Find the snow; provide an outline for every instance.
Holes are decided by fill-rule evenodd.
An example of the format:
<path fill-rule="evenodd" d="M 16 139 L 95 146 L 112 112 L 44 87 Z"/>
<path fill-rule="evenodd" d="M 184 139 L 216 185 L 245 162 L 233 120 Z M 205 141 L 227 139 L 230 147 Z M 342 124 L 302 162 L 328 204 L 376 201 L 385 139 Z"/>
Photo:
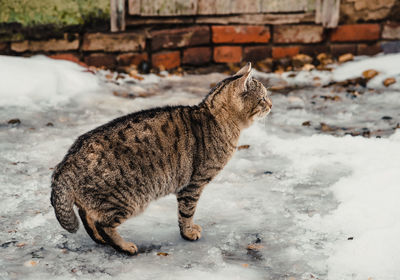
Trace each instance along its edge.
<path fill-rule="evenodd" d="M 398 81 L 392 88 L 397 88 L 395 89 L 400 90 L 400 67 L 398 66 L 400 62 L 400 54 L 396 53 L 398 54 L 379 55 L 369 58 L 360 58 L 354 61 L 346 63 L 336 68 L 333 72 L 333 79 L 337 81 L 341 81 L 353 78 L 360 77 L 363 71 L 371 69 L 378 71 L 379 75 L 371 79 L 368 83 L 368 87 L 375 88 L 384 88 L 382 83 L 386 78 L 393 77 Z"/>
<path fill-rule="evenodd" d="M 62 103 L 67 99 L 78 95 L 98 91 L 101 89 L 97 79 L 83 68 L 76 64 L 68 61 L 58 61 L 49 59 L 44 56 L 36 56 L 30 59 L 20 57 L 0 56 L 0 75 L 1 77 L 0 90 L 1 95 L 0 106 L 29 106 L 33 103 L 40 103 L 43 105 L 53 105 Z"/>
<path fill-rule="evenodd" d="M 142 215 L 131 219 L 120 227 L 121 235 L 139 245 L 141 252 L 138 256 L 128 257 L 93 242 L 81 226 L 77 234 L 70 234 L 62 229 L 56 221 L 49 201 L 51 169 L 60 161 L 73 141 L 81 134 L 118 116 L 145 108 L 170 104 L 196 104 L 206 94 L 210 84 L 222 79 L 222 74 L 171 76 L 144 75 L 143 82 L 126 77 L 116 84 L 107 82 L 105 70 L 94 74 L 70 62 L 52 60 L 45 57 L 21 58 L 0 56 L 0 184 L 2 192 L 0 198 L 0 279 L 132 279 L 198 279 L 202 278 L 219 279 L 398 279 L 400 274 L 397 258 L 400 253 L 400 230 L 398 198 L 400 194 L 398 175 L 400 168 L 400 131 L 393 129 L 400 121 L 399 74 L 397 68 L 399 55 L 387 55 L 360 59 L 336 67 L 332 73 L 319 71 L 301 72 L 295 76 L 254 73 L 257 78 L 282 79 L 289 84 L 313 85 L 315 75 L 325 84 L 335 79 L 349 79 L 368 69 L 376 69 L 384 77 L 395 76 L 398 82 L 378 92 L 370 91 L 354 99 L 337 91 L 342 100 L 337 102 L 323 100 L 312 97 L 332 94 L 332 88 L 311 88 L 294 90 L 287 95 L 272 95 L 273 109 L 270 115 L 244 131 L 239 143 L 250 145 L 249 149 L 239 150 L 223 171 L 207 186 L 200 200 L 195 219 L 204 229 L 203 239 L 193 243 L 181 239 L 178 230 L 175 197 L 169 196 L 152 203 Z M 339 132 L 323 133 L 318 129 L 320 121 L 335 126 L 381 133 L 383 138 L 352 137 Z M 114 96 L 112 91 L 157 92 L 153 97 L 128 99 Z M 246 250 L 249 243 L 259 246 L 257 251 Z M 22 124 L 8 124 L 7 120 L 19 118 Z M 310 127 L 300 125 L 310 120 Z M 167 256 L 156 254 L 164 251 Z"/>

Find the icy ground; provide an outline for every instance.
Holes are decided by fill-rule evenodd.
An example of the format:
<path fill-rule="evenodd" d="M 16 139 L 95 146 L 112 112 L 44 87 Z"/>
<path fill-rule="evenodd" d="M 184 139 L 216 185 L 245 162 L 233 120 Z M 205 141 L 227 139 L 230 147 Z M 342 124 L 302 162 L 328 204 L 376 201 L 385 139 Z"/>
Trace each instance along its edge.
<path fill-rule="evenodd" d="M 51 169 L 60 161 L 73 141 L 81 134 L 120 115 L 146 108 L 168 104 L 195 104 L 207 93 L 209 86 L 223 78 L 222 74 L 157 77 L 148 74 L 143 81 L 123 79 L 120 85 L 105 82 L 107 73 L 92 74 L 72 63 L 37 57 L 29 59 L 0 57 L 0 279 L 213 279 L 383 279 L 400 279 L 399 257 L 400 253 L 400 182 L 400 132 L 395 128 L 400 121 L 400 82 L 384 89 L 379 82 L 388 74 L 400 81 L 400 55 L 392 55 L 346 63 L 330 73 L 316 71 L 300 73 L 295 77 L 285 79 L 287 83 L 312 84 L 319 75 L 322 84 L 359 75 L 362 71 L 376 66 L 381 73 L 367 84 L 371 89 L 356 97 L 346 92 L 337 92 L 335 87 L 310 87 L 272 96 L 273 108 L 270 115 L 244 132 L 239 143 L 250 147 L 237 152 L 226 168 L 203 192 L 195 219 L 204 229 L 202 239 L 192 244 L 179 237 L 175 196 L 169 196 L 153 203 L 141 216 L 131 219 L 120 227 L 121 236 L 138 244 L 141 252 L 138 256 L 128 257 L 93 242 L 81 226 L 77 234 L 70 234 L 61 228 L 55 218 L 49 199 Z M 153 97 L 131 99 L 115 96 L 111 93 L 120 88 L 157 93 Z M 345 135 L 345 133 L 369 131 L 370 138 Z M 267 81 L 277 77 L 258 73 L 258 77 Z M 336 101 L 319 97 L 338 95 L 341 99 Z M 328 124 L 325 130 L 320 123 Z"/>

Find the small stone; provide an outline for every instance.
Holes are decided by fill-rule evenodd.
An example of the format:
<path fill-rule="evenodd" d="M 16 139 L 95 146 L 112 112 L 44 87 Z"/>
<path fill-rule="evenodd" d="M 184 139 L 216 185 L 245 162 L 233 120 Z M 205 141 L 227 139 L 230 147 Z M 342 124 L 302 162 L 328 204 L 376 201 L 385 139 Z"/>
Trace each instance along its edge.
<path fill-rule="evenodd" d="M 383 115 L 382 120 L 390 120 L 393 118 L 389 116 L 384 116 Z"/>
<path fill-rule="evenodd" d="M 249 149 L 250 145 L 241 145 L 236 148 L 239 150 Z"/>
<path fill-rule="evenodd" d="M 245 263 L 241 265 L 244 267 L 247 268 L 249 267 L 249 264 Z"/>
<path fill-rule="evenodd" d="M 10 119 L 8 122 L 8 124 L 12 124 L 19 125 L 21 123 L 20 119 L 16 118 L 17 119 Z"/>
<path fill-rule="evenodd" d="M 55 125 L 51 122 L 49 122 L 45 125 L 49 127 L 53 127 Z"/>
<path fill-rule="evenodd" d="M 369 80 L 370 79 L 371 79 L 379 74 L 379 72 L 375 70 L 371 69 L 367 70 L 365 70 L 362 74 L 362 75 L 364 78 Z"/>
<path fill-rule="evenodd" d="M 305 64 L 302 68 L 303 71 L 310 71 L 315 69 L 315 66 L 312 64 Z"/>
<path fill-rule="evenodd" d="M 344 54 L 340 56 L 339 57 L 338 59 L 339 63 L 343 63 L 348 61 L 352 61 L 354 58 L 353 54 L 349 53 L 345 53 L 347 54 Z"/>
<path fill-rule="evenodd" d="M 309 56 L 304 54 L 298 54 L 294 56 L 293 55 L 292 61 L 293 67 L 298 68 L 302 68 L 304 65 L 309 64 L 312 62 L 312 57 Z"/>
<path fill-rule="evenodd" d="M 353 240 L 355 238 L 353 237 L 348 237 L 347 241 L 348 240 Z"/>
<path fill-rule="evenodd" d="M 269 175 L 273 174 L 273 172 L 271 171 L 265 171 L 264 174 Z"/>
<path fill-rule="evenodd" d="M 16 246 L 16 247 L 21 248 L 25 246 L 27 244 L 23 242 L 19 242 L 21 243 L 17 243 Z"/>
<path fill-rule="evenodd" d="M 306 121 L 302 123 L 302 126 L 310 126 L 311 124 L 311 122 L 310 121 Z"/>
<path fill-rule="evenodd" d="M 391 77 L 392 78 L 388 78 L 383 81 L 384 86 L 387 87 L 391 85 L 392 84 L 396 83 L 396 79 Z"/>
<path fill-rule="evenodd" d="M 328 64 L 332 64 L 333 62 L 332 58 L 327 54 L 325 53 L 320 53 L 317 57 L 317 59 L 323 67 Z"/>

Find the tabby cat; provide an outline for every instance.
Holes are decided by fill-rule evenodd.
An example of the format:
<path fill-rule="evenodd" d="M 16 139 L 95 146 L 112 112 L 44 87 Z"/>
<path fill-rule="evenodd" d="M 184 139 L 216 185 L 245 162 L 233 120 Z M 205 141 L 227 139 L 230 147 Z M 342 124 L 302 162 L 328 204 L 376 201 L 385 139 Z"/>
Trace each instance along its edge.
<path fill-rule="evenodd" d="M 216 85 L 198 106 L 181 106 L 157 108 L 138 112 L 118 118 L 79 137 L 56 168 L 52 176 L 51 203 L 55 210 L 55 214 L 61 226 L 70 232 L 76 232 L 79 225 L 72 206 L 77 206 L 80 217 L 87 232 L 95 242 L 110 245 L 117 250 L 131 255 L 138 252 L 135 244 L 124 240 L 115 229 L 129 217 L 138 215 L 154 200 L 172 193 L 176 195 L 178 203 L 178 219 L 181 236 L 185 239 L 193 241 L 201 237 L 202 227 L 193 223 L 193 218 L 199 198 L 205 185 L 210 182 L 225 165 L 235 152 L 241 130 L 251 125 L 256 117 L 262 117 L 269 113 L 272 106 L 265 87 L 258 81 L 251 77 L 251 66 L 250 62 L 233 76 L 227 78 Z"/>

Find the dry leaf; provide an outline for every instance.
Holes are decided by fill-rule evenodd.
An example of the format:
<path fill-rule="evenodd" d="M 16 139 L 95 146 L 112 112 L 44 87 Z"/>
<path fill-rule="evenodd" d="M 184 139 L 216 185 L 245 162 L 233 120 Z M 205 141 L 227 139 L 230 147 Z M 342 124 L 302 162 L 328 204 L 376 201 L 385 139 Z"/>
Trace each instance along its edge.
<path fill-rule="evenodd" d="M 369 80 L 370 79 L 371 79 L 379 74 L 379 72 L 375 70 L 371 69 L 367 70 L 365 70 L 362 74 L 362 75 L 364 78 Z"/>
<path fill-rule="evenodd" d="M 16 247 L 20 248 L 25 246 L 27 244 L 23 242 L 19 242 L 21 243 L 16 244 Z"/>
<path fill-rule="evenodd" d="M 353 60 L 354 58 L 353 54 L 349 53 L 345 54 L 344 54 L 340 56 L 339 56 L 338 60 L 341 64 L 342 63 Z"/>
<path fill-rule="evenodd" d="M 249 149 L 250 145 L 240 145 L 242 146 L 238 146 L 237 149 L 240 150 Z"/>
<path fill-rule="evenodd" d="M 165 252 L 158 252 L 157 255 L 160 256 L 168 256 L 169 254 Z"/>
<path fill-rule="evenodd" d="M 260 244 L 250 244 L 247 246 L 247 250 L 257 251 L 263 248 L 263 247 L 265 247 Z"/>
<path fill-rule="evenodd" d="M 37 265 L 37 262 L 32 260 L 30 261 L 28 261 L 24 263 L 24 266 L 28 267 L 32 267 Z"/>
<path fill-rule="evenodd" d="M 383 83 L 385 87 L 391 86 L 390 85 L 395 83 L 396 81 L 396 79 L 394 78 L 388 78 L 384 80 Z"/>
<path fill-rule="evenodd" d="M 249 267 L 249 264 L 245 263 L 241 265 L 244 267 L 247 268 Z"/>
<path fill-rule="evenodd" d="M 106 79 L 111 80 L 113 79 L 114 75 L 110 73 L 111 74 L 107 74 L 106 77 L 105 75 Z"/>

